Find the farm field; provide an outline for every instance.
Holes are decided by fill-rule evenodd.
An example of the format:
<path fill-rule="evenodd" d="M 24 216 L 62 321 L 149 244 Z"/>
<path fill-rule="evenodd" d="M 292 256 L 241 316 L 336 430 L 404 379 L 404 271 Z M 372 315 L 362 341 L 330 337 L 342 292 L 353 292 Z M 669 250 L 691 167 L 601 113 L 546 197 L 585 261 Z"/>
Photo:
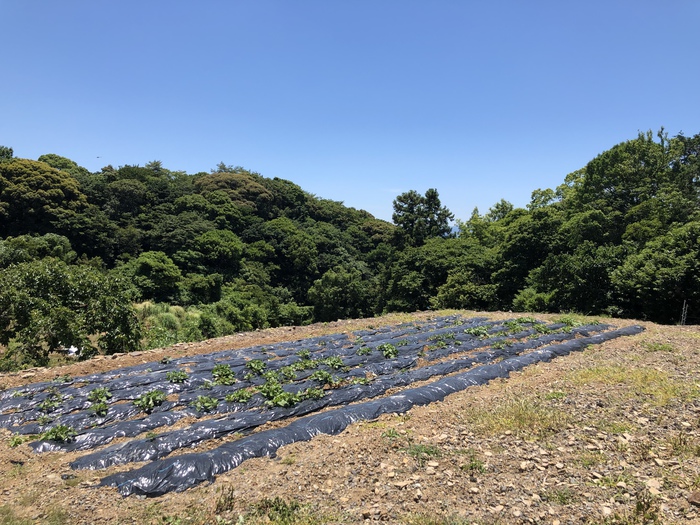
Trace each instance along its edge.
<path fill-rule="evenodd" d="M 377 521 L 400 523 L 671 523 L 700 521 L 693 502 L 700 483 L 698 351 L 700 329 L 568 316 L 444 311 L 264 330 L 203 342 L 0 376 L 1 469 L 7 473 L 0 482 L 0 523 L 339 523 Z M 44 434 L 59 427 L 64 433 Z"/>

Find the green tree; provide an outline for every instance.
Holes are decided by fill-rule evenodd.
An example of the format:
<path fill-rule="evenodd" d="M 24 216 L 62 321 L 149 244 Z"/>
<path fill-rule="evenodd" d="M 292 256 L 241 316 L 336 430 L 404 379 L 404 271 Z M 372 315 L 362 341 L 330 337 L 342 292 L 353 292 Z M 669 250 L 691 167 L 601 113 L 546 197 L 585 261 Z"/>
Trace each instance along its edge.
<path fill-rule="evenodd" d="M 81 355 L 88 356 L 99 348 L 108 353 L 136 350 L 140 344 L 140 328 L 131 301 L 131 291 L 127 282 L 88 266 L 72 266 L 52 257 L 13 265 L 0 272 L 0 343 L 7 348 L 0 358 L 0 367 L 6 370 L 46 364 L 50 352 L 60 351 L 73 345 L 81 349 Z M 97 347 L 92 343 L 97 340 Z"/>
<path fill-rule="evenodd" d="M 409 191 L 398 196 L 393 203 L 394 212 L 391 217 L 397 228 L 397 239 L 400 246 L 422 246 L 428 238 L 439 237 L 446 238 L 451 236 L 450 222 L 454 217 L 452 213 L 441 204 L 437 190 L 429 188 L 424 197 L 414 190 Z"/>
<path fill-rule="evenodd" d="M 50 167 L 46 163 L 22 159 L 11 159 L 0 164 L 0 236 L 17 235 L 28 233 L 36 233 L 40 234 L 54 232 L 56 221 L 74 214 L 87 206 L 87 200 L 80 191 L 78 181 L 69 174 Z"/>
<path fill-rule="evenodd" d="M 0 145 L 0 161 L 3 161 L 12 159 L 14 153 L 12 148 Z"/>
<path fill-rule="evenodd" d="M 617 294 L 617 302 L 624 316 L 647 319 L 657 322 L 669 323 L 678 321 L 684 299 L 695 305 L 700 305 L 700 221 L 694 221 L 674 228 L 663 236 L 651 241 L 640 251 L 632 254 L 616 269 L 612 273 L 611 278 Z"/>
<path fill-rule="evenodd" d="M 46 154 L 41 156 L 37 159 L 39 162 L 43 162 L 56 169 L 69 173 L 75 177 L 86 176 L 90 173 L 87 169 L 80 166 L 75 162 L 70 159 L 54 154 Z"/>
<path fill-rule="evenodd" d="M 357 268 L 339 266 L 325 272 L 321 278 L 315 281 L 309 290 L 308 295 L 310 301 L 314 308 L 314 316 L 317 321 L 330 321 L 339 319 L 356 318 L 363 317 L 372 313 L 372 289 L 368 280 L 361 270 Z"/>
<path fill-rule="evenodd" d="M 226 230 L 212 230 L 204 233 L 195 240 L 195 247 L 202 255 L 202 259 L 209 267 L 230 275 L 234 275 L 238 272 L 243 249 L 243 244 L 239 238 L 233 232 Z"/>
<path fill-rule="evenodd" d="M 141 254 L 136 258 L 128 262 L 119 268 L 119 272 L 130 279 L 139 292 L 142 299 L 149 299 L 159 302 L 176 302 L 179 294 L 179 286 L 182 279 L 181 271 L 165 253 L 157 251 L 149 251 Z"/>
<path fill-rule="evenodd" d="M 38 260 L 47 257 L 52 257 L 67 263 L 73 262 L 76 258 L 76 254 L 67 238 L 56 234 L 46 234 L 42 236 L 30 235 L 23 235 L 15 237 L 8 237 L 4 240 L 0 240 L 0 268 L 6 268 L 13 264 Z"/>

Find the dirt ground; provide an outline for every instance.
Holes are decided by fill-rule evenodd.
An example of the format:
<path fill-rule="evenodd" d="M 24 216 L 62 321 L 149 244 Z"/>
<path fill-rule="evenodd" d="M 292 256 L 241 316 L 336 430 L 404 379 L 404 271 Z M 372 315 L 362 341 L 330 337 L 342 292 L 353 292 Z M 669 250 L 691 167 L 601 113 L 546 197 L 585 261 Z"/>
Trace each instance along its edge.
<path fill-rule="evenodd" d="M 72 471 L 68 463 L 83 453 L 33 453 L 26 444 L 10 447 L 10 431 L 0 430 L 0 525 L 25 523 L 118 524 L 358 523 L 477 524 L 543 523 L 557 525 L 588 523 L 700 523 L 700 445 L 700 326 L 663 326 L 614 319 L 615 326 L 642 324 L 647 331 L 635 336 L 616 339 L 550 362 L 534 365 L 508 378 L 451 395 L 443 402 L 353 425 L 337 436 L 322 436 L 281 448 L 276 457 L 250 460 L 209 484 L 155 498 L 121 497 L 114 488 L 97 486 L 102 477 L 127 467 L 113 467 L 105 471 Z M 68 374 L 75 376 L 173 357 L 344 332 L 438 316 L 452 311 L 411 314 L 259 331 L 198 343 L 104 358 L 50 369 L 37 369 L 15 374 L 0 374 L 0 387 L 7 388 Z M 508 313 L 478 313 L 495 319 L 515 316 Z M 558 316 L 536 315 L 537 319 L 553 319 Z M 221 440 L 203 446 L 212 449 Z"/>

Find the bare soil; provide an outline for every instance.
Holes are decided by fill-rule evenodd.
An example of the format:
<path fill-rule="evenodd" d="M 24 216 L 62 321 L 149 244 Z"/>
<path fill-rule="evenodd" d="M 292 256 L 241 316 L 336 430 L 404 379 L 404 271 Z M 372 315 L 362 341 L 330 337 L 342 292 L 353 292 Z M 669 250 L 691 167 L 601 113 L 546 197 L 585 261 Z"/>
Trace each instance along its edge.
<path fill-rule="evenodd" d="M 97 486 L 101 478 L 125 467 L 114 467 L 104 471 L 72 471 L 68 464 L 81 453 L 33 453 L 26 444 L 11 448 L 9 431 L 0 431 L 0 524 L 23 523 L 117 524 L 293 523 L 353 523 L 380 521 L 388 523 L 443 524 L 545 523 L 550 524 L 611 523 L 700 523 L 700 422 L 700 326 L 661 326 L 614 319 L 615 326 L 642 324 L 647 330 L 637 336 L 620 338 L 547 363 L 536 364 L 508 378 L 451 395 L 440 403 L 414 408 L 410 412 L 352 425 L 338 436 L 322 436 L 281 448 L 276 457 L 250 460 L 210 484 L 152 499 L 122 498 L 115 489 Z M 161 359 L 338 333 L 432 317 L 445 312 L 431 312 L 258 331 L 203 342 L 109 357 L 47 369 L 36 369 L 15 374 L 0 374 L 0 387 L 7 388 L 68 374 L 75 376 Z M 515 316 L 510 313 L 478 313 L 493 319 Z M 206 450 L 222 442 L 202 444 Z M 536 315 L 540 320 L 557 316 Z"/>

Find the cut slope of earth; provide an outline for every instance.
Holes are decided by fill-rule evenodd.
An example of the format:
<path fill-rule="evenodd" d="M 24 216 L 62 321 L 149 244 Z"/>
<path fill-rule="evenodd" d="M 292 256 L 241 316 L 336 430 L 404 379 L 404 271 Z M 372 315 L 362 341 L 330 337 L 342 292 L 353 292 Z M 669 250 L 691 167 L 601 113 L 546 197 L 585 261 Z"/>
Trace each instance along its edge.
<path fill-rule="evenodd" d="M 416 314 L 412 319 L 394 317 L 261 332 L 200 345 L 192 345 L 74 365 L 70 369 L 39 370 L 1 377 L 6 385 L 2 423 L 21 435 L 43 431 L 63 421 L 79 431 L 71 443 L 41 442 L 15 447 L 9 447 L 9 432 L 0 449 L 9 476 L 2 483 L 5 512 L 38 520 L 65 517 L 67 523 L 171 522 L 198 523 L 260 519 L 250 513 L 273 515 L 282 508 L 290 517 L 319 522 L 350 522 L 368 519 L 423 523 L 427 515 L 465 523 L 623 520 L 644 513 L 670 523 L 696 516 L 688 498 L 697 482 L 697 386 L 692 378 L 697 329 L 646 325 L 647 332 L 603 342 L 600 335 L 613 334 L 613 328 L 581 319 L 586 326 L 571 329 L 555 317 L 533 320 L 510 314 L 457 313 Z M 163 390 L 169 397 L 148 416 L 134 409 L 133 400 L 153 390 Z M 89 392 L 105 384 L 113 394 L 105 417 L 90 412 Z M 490 378 L 512 374 L 510 378 L 468 388 L 443 391 L 446 383 L 458 381 L 478 385 L 464 374 L 487 370 Z M 263 361 L 287 395 L 278 400 L 260 390 L 271 381 L 247 364 Z M 238 382 L 218 385 L 212 373 L 216 365 L 227 365 Z M 255 394 L 248 403 L 226 402 L 226 396 L 244 388 Z M 123 499 L 115 489 L 103 485 L 117 485 L 122 494 L 165 495 L 153 500 Z M 588 349 L 545 362 L 575 342 Z M 187 381 L 180 383 L 166 380 L 173 371 L 186 371 Z M 428 390 L 431 395 L 418 403 L 396 404 Z M 322 388 L 324 396 L 305 399 L 298 394 Z M 201 396 L 218 401 L 215 408 L 196 405 Z M 536 362 L 538 354 L 544 361 L 519 371 L 518 361 Z M 46 410 L 46 400 L 62 399 L 62 406 Z M 334 417 L 355 410 L 339 428 Z M 296 442 L 299 432 L 317 436 L 307 442 Z M 363 412 L 369 403 L 393 408 Z M 207 355 L 212 349 L 245 350 Z M 274 456 L 240 461 L 262 453 Z M 614 321 L 619 329 L 634 324 Z M 331 427 L 318 430 L 319 420 Z M 316 435 L 330 430 L 338 435 Z"/>

